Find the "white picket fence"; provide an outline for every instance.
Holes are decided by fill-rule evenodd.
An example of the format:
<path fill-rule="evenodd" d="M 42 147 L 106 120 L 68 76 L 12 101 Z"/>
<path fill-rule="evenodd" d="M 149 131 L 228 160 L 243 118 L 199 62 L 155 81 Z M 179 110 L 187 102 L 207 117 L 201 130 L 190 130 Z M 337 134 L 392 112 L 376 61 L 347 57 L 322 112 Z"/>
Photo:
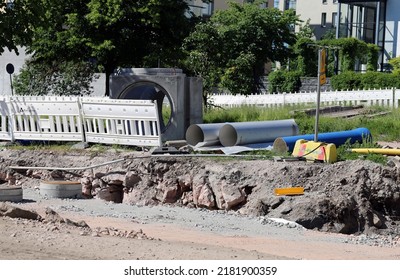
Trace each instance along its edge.
<path fill-rule="evenodd" d="M 271 107 L 280 107 L 290 105 L 307 105 L 316 104 L 317 100 L 317 92 L 309 92 L 305 93 L 292 93 L 248 95 L 249 96 L 239 95 L 228 95 L 230 94 L 214 95 L 210 96 L 210 102 L 216 106 L 227 107 L 237 107 L 246 105 L 250 106 Z M 346 91 L 335 91 L 321 92 L 320 99 L 321 106 L 338 105 L 363 105 L 370 106 L 374 105 L 397 108 L 399 107 L 400 99 L 400 90 L 390 89 L 376 89 L 372 90 Z"/>
<path fill-rule="evenodd" d="M 149 100 L 124 100 L 104 98 L 48 96 L 9 96 L 0 98 L 0 140 L 14 141 L 19 140 L 79 141 L 85 141 L 95 143 L 117 144 L 141 146 L 161 146 L 161 136 L 159 122 L 159 115 L 156 102 Z"/>

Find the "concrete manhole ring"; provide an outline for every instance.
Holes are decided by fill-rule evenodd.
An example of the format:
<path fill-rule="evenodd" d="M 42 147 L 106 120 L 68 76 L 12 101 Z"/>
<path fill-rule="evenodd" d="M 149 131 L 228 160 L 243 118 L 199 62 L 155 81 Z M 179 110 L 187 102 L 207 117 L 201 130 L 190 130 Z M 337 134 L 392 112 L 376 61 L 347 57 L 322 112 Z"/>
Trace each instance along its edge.
<path fill-rule="evenodd" d="M 43 181 L 40 183 L 39 190 L 41 195 L 44 196 L 51 198 L 81 198 L 82 196 L 82 186 L 80 182 L 76 181 Z"/>
<path fill-rule="evenodd" d="M 19 202 L 23 200 L 23 191 L 21 187 L 0 187 L 0 201 L 4 201 Z"/>

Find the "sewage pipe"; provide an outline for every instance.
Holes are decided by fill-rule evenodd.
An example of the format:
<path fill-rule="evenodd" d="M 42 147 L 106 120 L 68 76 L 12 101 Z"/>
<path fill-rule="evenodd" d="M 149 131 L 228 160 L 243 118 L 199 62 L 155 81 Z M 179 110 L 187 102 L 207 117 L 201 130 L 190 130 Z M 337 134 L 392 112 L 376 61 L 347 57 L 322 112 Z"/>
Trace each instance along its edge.
<path fill-rule="evenodd" d="M 215 145 L 219 144 L 219 134 L 220 128 L 224 126 L 226 124 L 224 123 L 214 123 L 210 124 L 193 124 L 189 126 L 186 132 L 186 136 L 185 136 L 187 143 L 193 146 L 195 146 L 199 143 L 204 142 L 208 143 L 210 145 Z"/>
<path fill-rule="evenodd" d="M 103 163 L 90 166 L 82 167 L 70 167 L 66 168 L 60 167 L 42 167 L 22 166 L 9 166 L 10 169 L 19 170 L 31 169 L 34 170 L 57 170 L 64 171 L 81 170 L 92 169 L 98 167 L 107 165 L 117 163 L 124 161 L 125 161 L 125 157 L 124 159 L 120 159 Z"/>
<path fill-rule="evenodd" d="M 335 144 L 337 146 L 344 145 L 348 140 L 351 145 L 357 142 L 361 143 L 365 140 L 372 140 L 372 136 L 370 132 L 367 128 L 358 128 L 353 130 L 322 133 L 318 133 L 318 141 L 322 142 Z M 314 134 L 307 134 L 305 135 L 289 136 L 283 137 L 279 137 L 275 140 L 273 145 L 274 149 L 283 152 L 287 151 L 292 152 L 294 148 L 296 141 L 302 139 L 309 141 L 314 141 Z"/>
<path fill-rule="evenodd" d="M 247 144 L 273 142 L 277 137 L 290 136 L 297 135 L 299 131 L 298 127 L 294 120 L 295 119 L 288 119 L 286 120 L 264 121 L 246 122 L 230 123 L 226 124 L 220 129 L 219 134 L 219 139 L 222 145 L 226 147 L 229 146 L 243 145 Z"/>

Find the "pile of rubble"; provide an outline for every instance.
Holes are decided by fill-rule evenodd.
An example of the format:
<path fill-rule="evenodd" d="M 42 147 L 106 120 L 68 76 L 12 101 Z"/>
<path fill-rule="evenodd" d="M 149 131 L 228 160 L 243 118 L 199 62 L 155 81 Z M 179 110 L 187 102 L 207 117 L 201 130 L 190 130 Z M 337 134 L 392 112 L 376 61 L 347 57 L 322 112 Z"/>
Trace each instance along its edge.
<path fill-rule="evenodd" d="M 400 220 L 400 170 L 395 166 L 385 166 L 362 160 L 337 162 L 333 164 L 296 162 L 275 162 L 268 160 L 249 160 L 184 157 L 186 158 L 160 157 L 136 158 L 131 154 L 123 155 L 127 160 L 115 165 L 74 173 L 66 173 L 42 170 L 33 172 L 28 170 L 8 174 L 16 184 L 34 187 L 41 180 L 61 177 L 66 180 L 80 180 L 84 196 L 88 199 L 97 198 L 118 203 L 142 205 L 171 204 L 178 206 L 234 211 L 243 215 L 282 218 L 295 222 L 309 229 L 349 234 L 354 233 L 398 234 L 398 220 Z M 34 155 L 24 156 L 27 152 L 21 152 L 18 157 L 3 157 L 0 169 L 7 173 L 7 166 L 17 163 L 12 159 L 17 158 L 20 164 L 42 166 L 46 166 L 46 159 L 62 165 L 83 164 L 89 165 L 93 162 L 103 162 L 110 159 L 111 154 L 98 156 L 83 154 L 73 156 L 64 154 Z M 296 196 L 274 196 L 274 188 L 301 186 L 305 189 L 304 195 Z"/>

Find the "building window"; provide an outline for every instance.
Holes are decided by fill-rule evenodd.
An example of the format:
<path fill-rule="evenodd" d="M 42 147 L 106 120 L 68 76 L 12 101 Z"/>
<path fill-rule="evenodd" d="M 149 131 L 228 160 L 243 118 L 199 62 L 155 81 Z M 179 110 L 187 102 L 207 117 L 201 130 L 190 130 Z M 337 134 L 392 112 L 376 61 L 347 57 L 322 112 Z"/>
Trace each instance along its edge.
<path fill-rule="evenodd" d="M 327 0 L 322 0 L 322 4 L 326 4 L 325 5 L 327 4 Z"/>
<path fill-rule="evenodd" d="M 336 11 L 335 13 L 334 11 L 332 14 L 332 27 L 336 27 L 337 15 Z"/>
<path fill-rule="evenodd" d="M 338 0 L 333 0 L 333 3 L 336 4 L 337 4 Z"/>
<path fill-rule="evenodd" d="M 326 13 L 322 13 L 321 16 L 321 25 L 322 27 L 326 27 Z"/>
<path fill-rule="evenodd" d="M 14 6 L 14 0 L 7 0 L 6 2 L 5 0 L 7 7 L 7 8 L 12 9 Z"/>
<path fill-rule="evenodd" d="M 213 3 L 203 3 L 202 15 L 205 16 L 211 16 L 213 13 Z"/>

